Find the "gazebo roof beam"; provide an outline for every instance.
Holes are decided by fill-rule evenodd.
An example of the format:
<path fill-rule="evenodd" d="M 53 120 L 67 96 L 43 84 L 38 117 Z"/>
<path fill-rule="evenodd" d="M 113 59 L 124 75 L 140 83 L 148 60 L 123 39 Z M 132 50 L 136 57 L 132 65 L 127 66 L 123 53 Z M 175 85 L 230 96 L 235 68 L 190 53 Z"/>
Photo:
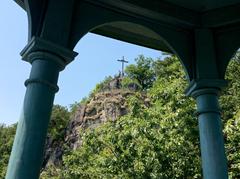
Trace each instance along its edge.
<path fill-rule="evenodd" d="M 151 3 L 143 3 L 142 1 L 138 1 L 120 0 L 84 0 L 84 1 L 96 4 L 97 5 L 112 9 L 115 11 L 117 10 L 125 13 L 128 12 L 132 14 L 132 13 L 146 17 L 154 20 L 173 24 L 184 27 L 184 28 L 189 27 L 197 26 L 200 22 L 201 18 L 199 13 L 192 10 L 188 9 L 178 6 L 165 2 L 159 1 L 154 1 L 154 5 Z"/>
<path fill-rule="evenodd" d="M 190 28 L 199 24 L 200 20 L 200 18 L 199 13 L 192 10 L 181 7 L 168 3 L 160 1 L 155 1 L 153 6 L 153 4 L 152 3 L 146 4 L 142 2 L 137 1 L 117 0 L 82 0 L 99 6 L 104 6 L 105 8 L 109 8 L 115 11 L 121 11 L 124 13 L 128 12 L 132 14 L 135 14 L 143 16 L 147 18 L 153 19 L 157 21 L 158 20 L 162 22 L 164 22 L 177 25 L 185 28 L 188 27 Z M 23 0 L 13 0 L 17 3 L 24 9 L 25 9 L 24 2 Z"/>
<path fill-rule="evenodd" d="M 186 28 L 199 27 L 201 26 L 206 27 L 212 27 L 214 28 L 240 22 L 240 14 L 238 13 L 240 10 L 240 5 L 239 3 L 232 5 L 206 11 L 200 12 L 182 7 L 165 1 L 153 1 L 149 3 L 145 0 L 140 1 L 138 0 L 83 0 L 83 1 L 116 11 L 124 13 L 128 13 L 132 15 L 137 14 L 135 15 L 140 15 L 146 18 L 152 19 L 156 22 L 158 21 L 174 25 L 180 27 Z M 13 0 L 17 3 L 25 10 L 24 0 Z"/>
<path fill-rule="evenodd" d="M 225 26 L 231 24 L 239 23 L 240 21 L 240 3 L 234 5 L 216 9 L 207 11 L 206 12 L 202 14 L 202 22 L 203 26 L 217 28 L 215 27 Z"/>

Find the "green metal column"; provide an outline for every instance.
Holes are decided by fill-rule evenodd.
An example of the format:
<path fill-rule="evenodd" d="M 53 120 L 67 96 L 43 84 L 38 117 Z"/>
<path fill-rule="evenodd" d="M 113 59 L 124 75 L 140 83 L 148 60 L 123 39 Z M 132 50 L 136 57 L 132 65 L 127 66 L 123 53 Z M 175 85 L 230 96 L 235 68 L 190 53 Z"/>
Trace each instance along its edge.
<path fill-rule="evenodd" d="M 214 86 L 214 82 L 206 81 L 200 85 L 203 87 L 197 87 L 197 85 L 190 90 L 191 95 L 196 99 L 197 105 L 197 110 L 199 126 L 200 137 L 201 157 L 202 161 L 203 179 L 228 179 L 227 165 L 227 161 L 225 153 L 223 135 L 222 131 L 221 116 L 221 112 L 218 101 L 218 94 L 220 90 L 218 87 L 219 84 L 214 87 L 205 87 L 208 86 Z M 211 85 L 206 85 L 209 83 Z M 221 81 L 219 80 L 217 83 Z"/>
<path fill-rule="evenodd" d="M 220 110 L 218 102 L 217 89 L 203 89 L 195 91 L 196 96 L 198 117 L 200 135 L 200 139 L 201 151 L 202 161 L 203 177 L 206 179 L 228 179 L 227 168 L 227 162 L 224 148 L 224 144 L 222 131 L 222 127 L 220 115 Z"/>
<path fill-rule="evenodd" d="M 227 166 L 227 162 L 225 153 L 221 122 L 221 117 L 220 108 L 218 102 L 218 94 L 222 88 L 227 86 L 227 82 L 222 78 L 220 74 L 221 70 L 219 67 L 218 53 L 216 50 L 216 46 L 215 35 L 212 29 L 205 28 L 195 29 L 195 45 L 194 43 L 195 49 L 195 58 L 193 62 L 193 75 L 192 73 L 193 78 L 187 90 L 187 95 L 191 96 L 195 98 L 197 103 L 197 109 L 199 126 L 201 154 L 202 163 L 203 179 L 228 179 Z"/>
<path fill-rule="evenodd" d="M 21 117 L 19 121 L 11 155 L 7 172 L 6 179 L 35 179 L 39 178 L 40 168 L 41 168 L 44 149 L 46 135 L 54 98 L 55 94 L 58 90 L 57 84 L 59 73 L 64 67 L 64 60 L 60 56 L 53 54 L 55 53 L 45 51 L 42 47 L 43 47 L 49 50 L 53 49 L 52 43 L 45 43 L 45 41 L 37 40 L 33 40 L 24 52 L 28 61 L 31 62 L 32 66 L 30 77 L 25 83 L 27 88 L 24 101 Z"/>

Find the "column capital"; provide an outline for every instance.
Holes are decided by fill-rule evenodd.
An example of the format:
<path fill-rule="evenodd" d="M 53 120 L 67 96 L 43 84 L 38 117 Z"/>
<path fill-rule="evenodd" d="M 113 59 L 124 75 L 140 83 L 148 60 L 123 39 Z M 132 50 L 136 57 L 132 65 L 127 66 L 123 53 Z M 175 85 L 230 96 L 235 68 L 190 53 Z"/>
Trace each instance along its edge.
<path fill-rule="evenodd" d="M 191 81 L 189 85 L 185 91 L 185 93 L 187 96 L 191 96 L 195 98 L 200 95 L 203 94 L 210 93 L 208 94 L 213 94 L 213 93 L 217 95 L 221 89 L 227 86 L 228 82 L 226 80 L 222 79 L 195 79 Z"/>
<path fill-rule="evenodd" d="M 37 37 L 33 37 L 21 52 L 20 54 L 21 54 L 23 60 L 28 62 L 31 63 L 40 56 L 51 57 L 46 59 L 46 60 L 50 59 L 58 63 L 63 68 L 72 61 L 74 60 L 74 58 L 79 54 L 64 47 L 57 44 L 51 42 L 42 38 Z"/>

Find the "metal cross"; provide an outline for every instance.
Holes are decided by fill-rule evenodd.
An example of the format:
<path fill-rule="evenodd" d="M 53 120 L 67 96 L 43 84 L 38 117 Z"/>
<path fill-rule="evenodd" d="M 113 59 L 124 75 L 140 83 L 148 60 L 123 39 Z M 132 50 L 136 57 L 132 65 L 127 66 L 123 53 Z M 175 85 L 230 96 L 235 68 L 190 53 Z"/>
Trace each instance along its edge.
<path fill-rule="evenodd" d="M 128 63 L 129 62 L 125 60 L 124 57 L 124 55 L 120 61 L 118 58 L 117 62 L 118 61 L 122 63 L 122 66 L 121 77 L 125 76 L 124 75 L 124 63 Z"/>

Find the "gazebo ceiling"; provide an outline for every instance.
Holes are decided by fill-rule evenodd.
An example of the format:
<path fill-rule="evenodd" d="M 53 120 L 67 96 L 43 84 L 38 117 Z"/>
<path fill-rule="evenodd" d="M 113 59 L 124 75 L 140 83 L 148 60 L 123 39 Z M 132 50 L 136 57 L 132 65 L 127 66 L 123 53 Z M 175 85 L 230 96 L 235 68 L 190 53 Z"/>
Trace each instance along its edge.
<path fill-rule="evenodd" d="M 225 6 L 233 5 L 234 4 L 239 3 L 239 1 L 237 0 L 165 0 L 165 1 L 176 5 L 182 7 L 193 10 L 200 12 L 211 10 L 224 7 Z"/>
<path fill-rule="evenodd" d="M 128 2 L 129 3 L 141 6 L 142 5 L 149 7 L 150 6 L 157 7 L 158 5 L 165 4 L 173 5 L 191 10 L 197 11 L 200 12 L 211 10 L 224 7 L 227 6 L 233 5 L 239 3 L 239 0 L 193 0 L 154 0 L 148 1 L 150 0 L 114 0 L 99 0 L 99 1 L 107 3 L 111 3 L 110 4 L 115 2 L 120 3 Z M 24 0 L 13 0 L 15 1 L 22 7 L 24 8 Z"/>
<path fill-rule="evenodd" d="M 29 42 L 21 53 L 22 59 L 32 64 L 30 77 L 25 83 L 27 89 L 22 113 L 29 115 L 22 115 L 18 127 L 8 168 L 6 179 L 19 178 L 34 179 L 39 177 L 39 170 L 41 166 L 42 156 L 47 128 L 55 92 L 58 90 L 57 81 L 60 72 L 78 54 L 72 50 L 81 38 L 86 34 L 90 32 L 163 51 L 174 52 L 179 58 L 185 70 L 189 85 L 185 93 L 195 98 L 197 102 L 197 113 L 199 124 L 201 155 L 203 178 L 228 178 L 228 170 L 221 125 L 221 112 L 218 102 L 218 95 L 222 88 L 226 86 L 225 74 L 229 61 L 240 46 L 240 0 L 114 0 L 14 0 L 27 12 L 29 24 L 28 37 Z M 104 52 L 108 53 L 107 47 Z M 94 49 L 90 49 L 94 54 Z"/>
<path fill-rule="evenodd" d="M 121 0 L 79 0 L 75 5 L 80 7 L 81 3 L 87 4 L 91 4 L 91 6 L 99 7 L 122 14 L 146 20 L 154 24 L 163 24 L 175 29 L 191 31 L 197 28 L 210 28 L 219 29 L 233 26 L 240 23 L 240 0 L 161 0 Z M 108 25 L 100 27 L 91 31 L 91 32 L 105 36 L 132 43 L 156 49 L 170 52 L 171 51 L 166 45 L 163 40 L 151 33 L 147 32 L 142 28 L 142 31 L 130 30 L 135 28 L 125 24 L 108 24 Z M 14 0 L 23 8 L 25 9 L 24 0 Z"/>

